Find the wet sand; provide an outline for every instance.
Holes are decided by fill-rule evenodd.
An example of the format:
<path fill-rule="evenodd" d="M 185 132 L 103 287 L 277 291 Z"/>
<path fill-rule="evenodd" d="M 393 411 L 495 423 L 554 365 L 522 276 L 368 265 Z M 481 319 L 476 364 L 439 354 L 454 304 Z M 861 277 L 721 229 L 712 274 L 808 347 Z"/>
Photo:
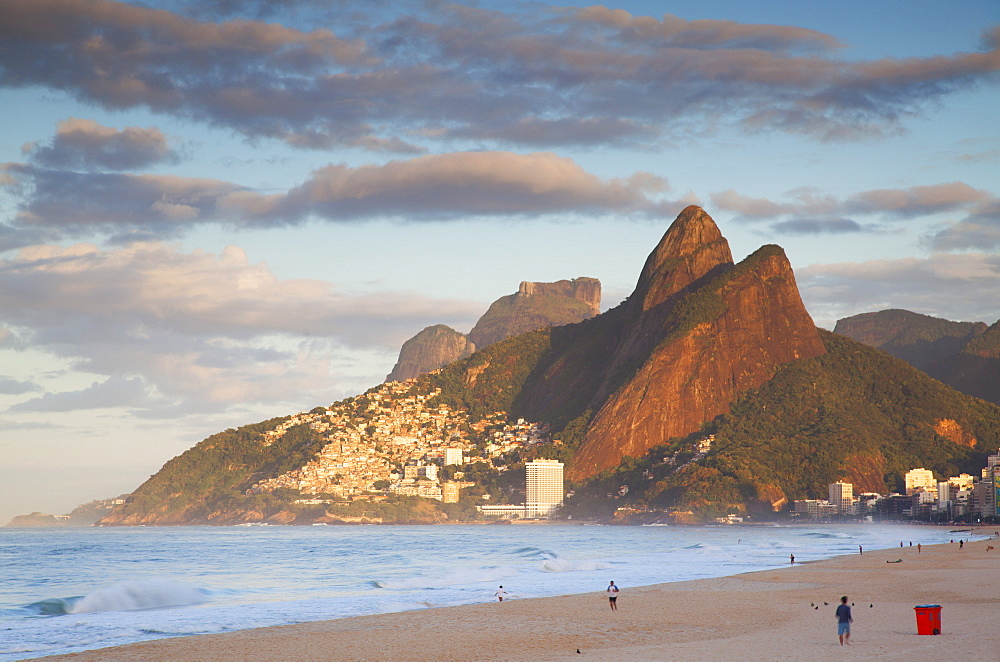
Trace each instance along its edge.
<path fill-rule="evenodd" d="M 622 587 L 617 612 L 610 612 L 604 592 L 440 608 L 161 640 L 42 659 L 81 662 L 202 662 L 214 660 L 312 662 L 324 660 L 363 661 L 557 660 L 610 659 L 645 661 L 680 660 L 887 660 L 1000 659 L 1000 540 L 958 544 L 880 550 L 724 578 L 679 582 L 638 588 Z M 942 635 L 917 635 L 914 605 L 942 604 Z M 834 610 L 845 593 L 853 605 L 854 621 L 850 646 L 839 646 Z"/>

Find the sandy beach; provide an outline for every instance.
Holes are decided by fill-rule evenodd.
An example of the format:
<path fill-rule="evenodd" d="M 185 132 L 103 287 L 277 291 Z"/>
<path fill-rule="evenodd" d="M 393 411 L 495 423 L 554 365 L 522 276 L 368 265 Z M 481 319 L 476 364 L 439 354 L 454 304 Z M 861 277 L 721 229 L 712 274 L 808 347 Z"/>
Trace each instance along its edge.
<path fill-rule="evenodd" d="M 484 603 L 155 641 L 41 659 L 104 662 L 246 660 L 305 662 L 324 660 L 364 661 L 551 660 L 611 659 L 650 660 L 870 660 L 1000 659 L 1000 540 L 969 543 L 878 550 L 816 562 L 797 558 L 795 566 L 728 577 L 622 589 L 617 612 L 611 612 L 601 586 L 590 594 Z M 942 635 L 917 635 L 914 605 L 942 604 Z M 839 646 L 834 611 L 842 594 L 853 604 L 854 621 L 850 646 Z M 507 588 L 516 597 L 517 586 Z"/>

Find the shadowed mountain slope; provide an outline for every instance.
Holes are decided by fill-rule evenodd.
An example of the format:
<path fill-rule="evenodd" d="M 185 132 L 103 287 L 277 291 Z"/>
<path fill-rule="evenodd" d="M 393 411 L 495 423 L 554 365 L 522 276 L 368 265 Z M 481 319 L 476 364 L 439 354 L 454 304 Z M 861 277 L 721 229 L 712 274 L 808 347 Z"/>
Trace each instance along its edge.
<path fill-rule="evenodd" d="M 906 361 L 919 369 L 925 369 L 934 362 L 960 352 L 969 341 L 985 332 L 988 326 L 982 322 L 956 322 L 899 309 L 892 309 L 869 313 L 865 313 L 838 320 L 833 331 L 887 352 Z"/>

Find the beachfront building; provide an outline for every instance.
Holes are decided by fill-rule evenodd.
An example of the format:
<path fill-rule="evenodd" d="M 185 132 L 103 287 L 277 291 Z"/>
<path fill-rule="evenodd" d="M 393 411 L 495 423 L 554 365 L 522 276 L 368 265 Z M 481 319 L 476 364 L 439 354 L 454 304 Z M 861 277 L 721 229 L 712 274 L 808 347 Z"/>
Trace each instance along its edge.
<path fill-rule="evenodd" d="M 522 519 L 526 517 L 526 510 L 524 505 L 495 504 L 487 505 L 477 506 L 477 510 L 486 518 L 506 519 Z"/>
<path fill-rule="evenodd" d="M 547 460 L 541 459 L 526 463 L 526 494 L 525 509 L 530 517 L 548 517 L 564 503 L 564 466 L 562 462 L 555 460 Z"/>
<path fill-rule="evenodd" d="M 442 494 L 444 503 L 458 503 L 460 499 L 461 487 L 460 483 L 453 481 L 446 481 L 441 484 Z"/>
<path fill-rule="evenodd" d="M 975 477 L 967 473 L 963 473 L 956 476 L 949 477 L 948 482 L 953 488 L 961 490 L 969 490 L 973 489 L 974 483 L 977 481 Z"/>
<path fill-rule="evenodd" d="M 839 514 L 837 506 L 825 500 L 794 500 L 793 507 L 795 513 L 812 518 L 827 518 Z"/>
<path fill-rule="evenodd" d="M 841 515 L 847 515 L 852 514 L 854 502 L 853 491 L 853 484 L 840 481 L 829 485 L 829 503 L 833 505 L 837 508 L 837 513 Z"/>
<path fill-rule="evenodd" d="M 936 492 L 937 488 L 937 483 L 932 471 L 922 468 L 916 468 L 907 472 L 904 477 L 905 482 L 906 494 L 911 495 L 919 491 L 931 491 Z"/>

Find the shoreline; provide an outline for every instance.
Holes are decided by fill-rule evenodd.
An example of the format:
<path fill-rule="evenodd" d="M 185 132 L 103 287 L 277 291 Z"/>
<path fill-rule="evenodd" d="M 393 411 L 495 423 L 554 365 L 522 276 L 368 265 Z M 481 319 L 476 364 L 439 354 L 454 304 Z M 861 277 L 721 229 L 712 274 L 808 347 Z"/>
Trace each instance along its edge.
<path fill-rule="evenodd" d="M 950 543 L 878 550 L 713 579 L 692 580 L 632 588 L 623 586 L 618 611 L 610 612 L 603 592 L 515 600 L 364 616 L 205 635 L 171 638 L 36 659 L 84 662 L 127 662 L 154 660 L 185 662 L 224 659 L 312 662 L 318 659 L 357 660 L 557 660 L 613 657 L 632 660 L 717 659 L 740 656 L 771 660 L 879 659 L 904 661 L 972 656 L 990 660 L 996 651 L 995 623 L 1000 622 L 1000 540 L 982 540 L 964 544 Z M 855 604 L 851 646 L 839 646 L 833 612 L 841 594 Z M 916 635 L 915 605 L 942 604 L 942 635 Z"/>

